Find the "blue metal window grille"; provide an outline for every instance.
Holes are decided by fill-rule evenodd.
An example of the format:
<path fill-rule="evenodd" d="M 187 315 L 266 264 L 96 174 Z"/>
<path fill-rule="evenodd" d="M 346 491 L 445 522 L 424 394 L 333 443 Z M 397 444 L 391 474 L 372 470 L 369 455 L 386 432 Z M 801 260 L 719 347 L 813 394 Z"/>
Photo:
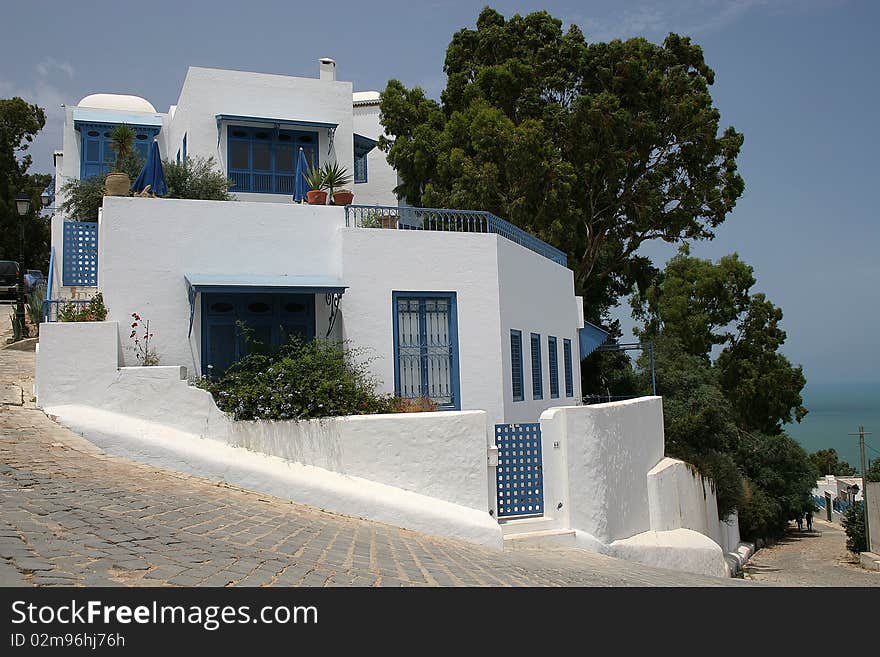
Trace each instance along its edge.
<path fill-rule="evenodd" d="M 542 363 L 541 358 L 541 340 L 539 334 L 531 333 L 531 358 L 532 380 L 533 392 L 532 390 L 533 399 L 538 400 L 543 399 Z"/>
<path fill-rule="evenodd" d="M 299 148 L 303 149 L 309 167 L 318 167 L 318 132 L 285 130 L 269 128 L 252 128 L 229 125 L 227 129 L 227 176 L 234 181 L 233 192 L 270 193 L 292 195 L 294 191 L 296 164 Z"/>
<path fill-rule="evenodd" d="M 498 465 L 496 469 L 497 499 L 498 517 L 537 515 L 543 515 L 543 492 L 541 432 L 539 423 L 510 424 L 495 424 L 495 443 L 498 449 Z"/>
<path fill-rule="evenodd" d="M 563 339 L 564 372 L 565 393 L 566 397 L 573 397 L 574 393 L 573 386 L 572 356 L 571 347 L 571 341 L 568 339 Z"/>
<path fill-rule="evenodd" d="M 112 131 L 116 124 L 92 124 L 80 124 L 81 142 L 81 159 L 80 178 L 84 179 L 109 173 L 114 169 L 116 157 L 110 138 Z M 145 163 L 151 142 L 158 133 L 160 128 L 153 126 L 131 126 L 135 133 L 134 152 Z"/>
<path fill-rule="evenodd" d="M 523 372 L 522 339 L 521 331 L 512 329 L 510 335 L 511 361 L 512 393 L 513 401 L 523 401 L 524 397 L 523 388 Z"/>
<path fill-rule="evenodd" d="M 93 222 L 68 221 L 64 223 L 63 238 L 62 286 L 97 286 L 98 242 L 98 224 Z"/>
<path fill-rule="evenodd" d="M 558 358 L 557 351 L 557 338 L 553 336 L 548 336 L 549 363 L 550 381 L 550 394 L 551 398 L 558 398 L 559 396 Z"/>
<path fill-rule="evenodd" d="M 185 164 L 187 157 L 187 133 L 185 133 L 182 140 L 182 162 Z"/>
<path fill-rule="evenodd" d="M 392 297 L 394 312 L 394 338 L 395 394 L 400 397 L 413 399 L 421 397 L 430 398 L 443 409 L 461 410 L 459 385 L 456 293 L 442 292 L 393 292 Z"/>

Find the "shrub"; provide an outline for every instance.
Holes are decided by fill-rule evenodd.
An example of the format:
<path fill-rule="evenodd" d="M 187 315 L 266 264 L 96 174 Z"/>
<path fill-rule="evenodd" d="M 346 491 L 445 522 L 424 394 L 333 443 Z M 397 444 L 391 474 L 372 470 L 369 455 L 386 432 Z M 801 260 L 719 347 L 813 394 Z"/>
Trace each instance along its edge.
<path fill-rule="evenodd" d="M 867 542 L 865 528 L 865 516 L 863 503 L 859 502 L 854 502 L 847 510 L 842 520 L 842 524 L 846 533 L 846 547 L 850 552 L 857 553 L 863 552 L 867 550 Z"/>
<path fill-rule="evenodd" d="M 142 366 L 155 366 L 159 365 L 160 361 L 159 357 L 150 344 L 153 334 L 150 329 L 150 321 L 142 319 L 136 312 L 131 314 L 133 321 L 130 326 L 131 330 L 130 337 L 133 341 L 133 348 L 135 352 L 136 358 L 140 361 Z M 143 336 L 138 333 L 139 326 L 143 331 Z"/>
<path fill-rule="evenodd" d="M 104 304 L 102 293 L 99 292 L 90 299 L 88 304 L 80 304 L 69 302 L 60 305 L 58 312 L 58 321 L 63 322 L 84 322 L 105 321 L 108 310 Z"/>
<path fill-rule="evenodd" d="M 61 210 L 73 219 L 80 221 L 96 222 L 98 218 L 98 212 L 102 205 L 104 193 L 104 182 L 105 176 L 94 176 L 83 180 L 71 179 L 64 183 L 60 190 L 63 201 L 59 206 Z M 143 167 L 144 161 L 136 154 L 131 154 L 123 160 L 122 171 L 128 175 L 131 180 L 135 180 Z"/>
<path fill-rule="evenodd" d="M 306 342 L 297 337 L 290 337 L 283 346 L 274 351 L 268 350 L 261 344 L 248 341 L 250 353 L 233 365 L 218 380 L 200 379 L 197 384 L 211 393 L 220 409 L 233 415 L 236 420 L 297 420 L 357 414 L 389 413 L 394 411 L 392 398 L 375 393 L 377 382 L 368 372 L 365 362 L 358 359 L 359 352 L 348 348 L 345 344 L 318 339 Z"/>
<path fill-rule="evenodd" d="M 429 398 L 425 397 L 420 397 L 413 399 L 396 397 L 390 402 L 394 413 L 407 413 L 430 412 L 437 411 L 439 408 L 438 404 Z"/>
<path fill-rule="evenodd" d="M 167 160 L 163 160 L 163 168 L 167 189 L 166 198 L 174 198 L 204 200 L 232 200 L 229 190 L 234 183 L 218 168 L 213 157 L 188 156 L 185 162 L 178 163 Z"/>

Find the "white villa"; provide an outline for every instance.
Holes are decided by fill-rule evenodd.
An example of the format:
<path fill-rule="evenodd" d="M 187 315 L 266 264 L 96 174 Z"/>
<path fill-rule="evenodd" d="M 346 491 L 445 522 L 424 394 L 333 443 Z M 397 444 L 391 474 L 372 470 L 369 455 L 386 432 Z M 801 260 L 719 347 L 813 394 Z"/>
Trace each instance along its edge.
<path fill-rule="evenodd" d="M 337 80 L 335 61 L 321 58 L 317 79 L 190 67 L 177 103 L 161 114 L 143 97 L 92 94 L 66 110 L 63 149 L 56 153 L 56 194 L 67 179 L 106 174 L 114 159 L 108 135 L 118 123 L 133 126 L 141 153 L 156 140 L 163 158 L 213 157 L 233 183 L 234 202 L 107 196 L 96 224 L 53 216 L 47 318 L 40 331 L 35 390 L 38 406 L 107 450 L 333 510 L 497 547 L 519 540 L 566 543 L 663 566 L 724 576 L 743 562 L 736 519 L 719 519 L 712 483 L 665 455 L 661 398 L 583 406 L 579 363 L 606 336 L 588 324 L 563 252 L 487 212 L 415 208 L 399 203 L 393 192 L 398 178 L 376 145 L 381 133 L 378 91 L 354 92 L 351 83 Z M 344 340 L 365 353 L 384 393 L 434 399 L 439 412 L 348 417 L 306 422 L 235 422 L 219 411 L 208 393 L 188 383 L 195 377 L 219 375 L 246 352 L 237 322 L 245 322 L 262 342 L 276 345 L 288 334 Z M 312 205 L 293 202 L 295 164 L 300 148 L 311 165 L 336 162 L 354 174 L 352 206 Z M 56 322 L 61 300 L 90 298 L 100 291 L 110 314 L 104 322 Z M 130 337 L 132 312 L 149 320 L 159 367 L 139 367 Z"/>

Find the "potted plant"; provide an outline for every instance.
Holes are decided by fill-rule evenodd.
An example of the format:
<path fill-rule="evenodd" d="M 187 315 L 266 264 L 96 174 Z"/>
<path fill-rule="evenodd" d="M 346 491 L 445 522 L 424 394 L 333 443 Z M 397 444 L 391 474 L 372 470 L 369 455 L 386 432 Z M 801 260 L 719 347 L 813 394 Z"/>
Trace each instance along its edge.
<path fill-rule="evenodd" d="M 327 200 L 326 184 L 324 178 L 324 169 L 312 167 L 308 171 L 304 176 L 307 183 L 311 189 L 306 194 L 308 204 L 317 204 L 322 205 L 326 204 Z"/>
<path fill-rule="evenodd" d="M 344 205 L 351 202 L 353 195 L 350 191 L 341 189 L 352 182 L 352 178 L 345 167 L 341 167 L 337 162 L 331 163 L 327 162 L 323 168 L 324 180 L 324 184 L 328 190 L 333 204 L 338 205 Z"/>
<path fill-rule="evenodd" d="M 109 174 L 105 180 L 105 194 L 111 196 L 128 196 L 132 182 L 128 175 L 123 172 L 123 163 L 133 150 L 135 137 L 135 133 L 130 126 L 123 123 L 115 127 L 111 133 L 110 138 L 112 146 L 116 154 L 115 171 Z"/>

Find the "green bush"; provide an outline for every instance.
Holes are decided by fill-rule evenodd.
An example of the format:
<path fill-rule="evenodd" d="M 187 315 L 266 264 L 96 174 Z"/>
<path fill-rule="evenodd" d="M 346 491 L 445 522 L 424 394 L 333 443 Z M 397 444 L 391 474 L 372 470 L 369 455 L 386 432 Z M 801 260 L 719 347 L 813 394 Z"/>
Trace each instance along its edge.
<path fill-rule="evenodd" d="M 852 504 L 846 511 L 842 520 L 842 524 L 846 533 L 846 547 L 850 552 L 857 553 L 863 552 L 867 550 L 867 542 L 865 528 L 865 517 L 863 504 L 860 502 Z"/>
<path fill-rule="evenodd" d="M 167 189 L 166 198 L 194 199 L 199 200 L 233 200 L 228 189 L 234 184 L 217 166 L 213 157 L 206 158 L 195 156 L 188 156 L 185 162 L 178 163 L 167 160 L 163 160 L 163 168 Z"/>
<path fill-rule="evenodd" d="M 94 176 L 83 180 L 71 179 L 64 183 L 61 189 L 61 196 L 64 200 L 60 205 L 60 209 L 72 218 L 79 221 L 96 222 L 98 218 L 98 212 L 102 205 L 104 193 L 104 181 L 106 176 Z M 126 173 L 132 181 L 136 179 L 145 162 L 136 154 L 129 154 L 122 164 L 122 172 Z"/>
<path fill-rule="evenodd" d="M 80 304 L 68 301 L 59 306 L 57 318 L 59 322 L 84 322 L 105 321 L 108 310 L 104 304 L 102 293 L 98 292 L 95 296 L 90 299 L 88 304 Z"/>
<path fill-rule="evenodd" d="M 42 321 L 43 317 L 43 304 L 45 297 L 46 289 L 46 285 L 36 285 L 28 298 L 26 308 L 27 318 L 34 326 L 38 327 Z"/>
<path fill-rule="evenodd" d="M 377 381 L 369 374 L 365 363 L 358 359 L 358 352 L 341 343 L 318 339 L 307 342 L 291 336 L 282 347 L 273 351 L 267 350 L 261 345 L 250 342 L 251 353 L 230 367 L 222 377 L 216 380 L 200 379 L 197 384 L 211 393 L 220 409 L 233 415 L 236 420 L 299 420 L 343 415 L 386 413 L 395 411 L 393 398 L 375 393 Z"/>

